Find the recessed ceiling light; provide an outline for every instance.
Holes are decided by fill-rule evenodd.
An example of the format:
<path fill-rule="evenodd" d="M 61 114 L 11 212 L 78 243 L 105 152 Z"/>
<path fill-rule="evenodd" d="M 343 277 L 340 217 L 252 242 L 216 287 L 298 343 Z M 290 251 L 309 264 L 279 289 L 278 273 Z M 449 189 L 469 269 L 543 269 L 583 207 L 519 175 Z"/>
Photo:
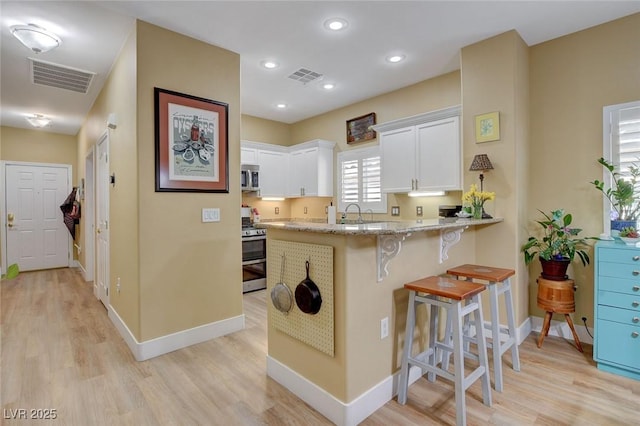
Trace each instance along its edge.
<path fill-rule="evenodd" d="M 286 108 L 287 106 L 288 105 L 284 103 L 280 103 L 276 105 L 277 108 L 282 109 Z"/>
<path fill-rule="evenodd" d="M 261 65 L 265 68 L 269 69 L 273 69 L 278 68 L 279 64 L 276 62 L 272 60 L 265 60 L 261 62 Z"/>
<path fill-rule="evenodd" d="M 335 88 L 335 84 L 331 83 L 325 83 L 322 87 L 326 90 L 331 90 Z"/>
<path fill-rule="evenodd" d="M 40 128 L 48 126 L 51 122 L 51 119 L 48 118 L 41 114 L 34 114 L 30 115 L 25 117 L 25 118 L 33 127 Z"/>
<path fill-rule="evenodd" d="M 326 20 L 324 23 L 324 27 L 329 30 L 334 31 L 339 31 L 347 28 L 348 27 L 348 23 L 345 19 L 341 18 L 333 18 Z"/>
<path fill-rule="evenodd" d="M 402 61 L 405 59 L 405 55 L 391 55 L 386 58 L 387 61 L 391 63 L 397 63 Z"/>

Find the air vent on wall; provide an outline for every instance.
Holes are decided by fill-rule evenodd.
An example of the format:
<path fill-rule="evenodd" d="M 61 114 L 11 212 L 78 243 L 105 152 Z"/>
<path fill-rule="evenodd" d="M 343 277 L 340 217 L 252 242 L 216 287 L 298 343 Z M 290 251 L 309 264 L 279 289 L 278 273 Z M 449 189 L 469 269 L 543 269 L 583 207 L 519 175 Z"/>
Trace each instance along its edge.
<path fill-rule="evenodd" d="M 95 73 L 48 62 L 39 60 L 33 58 L 29 58 L 31 62 L 31 70 L 32 82 L 35 84 L 59 88 L 72 91 L 86 94 L 88 91 Z"/>
<path fill-rule="evenodd" d="M 321 79 L 322 74 L 303 68 L 301 68 L 288 76 L 291 79 L 299 81 L 306 84 L 317 79 Z"/>

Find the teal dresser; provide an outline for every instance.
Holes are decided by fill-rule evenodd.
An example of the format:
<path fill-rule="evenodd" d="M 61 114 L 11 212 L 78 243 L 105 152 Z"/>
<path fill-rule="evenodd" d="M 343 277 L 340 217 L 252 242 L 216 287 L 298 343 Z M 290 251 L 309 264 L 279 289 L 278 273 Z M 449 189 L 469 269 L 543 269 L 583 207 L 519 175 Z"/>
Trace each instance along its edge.
<path fill-rule="evenodd" d="M 595 290 L 594 317 L 595 330 L 594 339 L 594 359 L 601 370 L 640 380 L 640 247 L 629 246 L 618 241 L 601 241 L 596 244 L 595 257 L 595 277 L 594 286 Z"/>

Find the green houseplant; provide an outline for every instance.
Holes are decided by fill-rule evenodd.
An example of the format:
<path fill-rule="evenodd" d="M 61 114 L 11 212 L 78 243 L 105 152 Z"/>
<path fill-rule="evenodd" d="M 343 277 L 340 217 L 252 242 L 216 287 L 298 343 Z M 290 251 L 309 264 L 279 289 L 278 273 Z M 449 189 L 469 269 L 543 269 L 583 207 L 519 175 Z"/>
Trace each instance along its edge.
<path fill-rule="evenodd" d="M 609 201 L 613 209 L 611 217 L 611 230 L 620 230 L 626 227 L 635 226 L 640 212 L 640 168 L 634 163 L 629 166 L 629 177 L 625 178 L 618 170 L 617 172 L 614 165 L 601 157 L 598 161 L 608 172 L 611 178 L 611 184 L 609 188 L 605 188 L 604 182 L 597 179 L 591 182 Z"/>
<path fill-rule="evenodd" d="M 573 219 L 571 213 L 566 213 L 561 209 L 551 211 L 550 215 L 540 210 L 545 219 L 535 221 L 543 229 L 543 236 L 539 238 L 531 235 L 521 249 L 524 256 L 525 264 L 529 265 L 534 259 L 539 258 L 543 269 L 542 274 L 544 278 L 555 280 L 566 280 L 566 270 L 577 254 L 583 266 L 589 265 L 590 259 L 587 251 L 588 245 L 585 241 L 593 237 L 582 238 L 578 236 L 582 229 L 570 227 Z"/>

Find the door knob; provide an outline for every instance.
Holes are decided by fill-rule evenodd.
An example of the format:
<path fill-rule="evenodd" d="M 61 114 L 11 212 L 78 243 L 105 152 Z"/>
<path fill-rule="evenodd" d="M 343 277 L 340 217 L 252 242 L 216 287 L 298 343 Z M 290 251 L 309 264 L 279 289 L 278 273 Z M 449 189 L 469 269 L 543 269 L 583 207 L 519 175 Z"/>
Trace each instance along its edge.
<path fill-rule="evenodd" d="M 97 232 L 96 230 L 97 234 L 99 234 L 101 233 L 101 229 L 99 228 L 97 228 Z"/>
<path fill-rule="evenodd" d="M 8 213 L 7 216 L 7 225 L 10 229 L 11 228 L 14 226 L 13 222 L 15 218 L 14 214 L 12 213 Z"/>

